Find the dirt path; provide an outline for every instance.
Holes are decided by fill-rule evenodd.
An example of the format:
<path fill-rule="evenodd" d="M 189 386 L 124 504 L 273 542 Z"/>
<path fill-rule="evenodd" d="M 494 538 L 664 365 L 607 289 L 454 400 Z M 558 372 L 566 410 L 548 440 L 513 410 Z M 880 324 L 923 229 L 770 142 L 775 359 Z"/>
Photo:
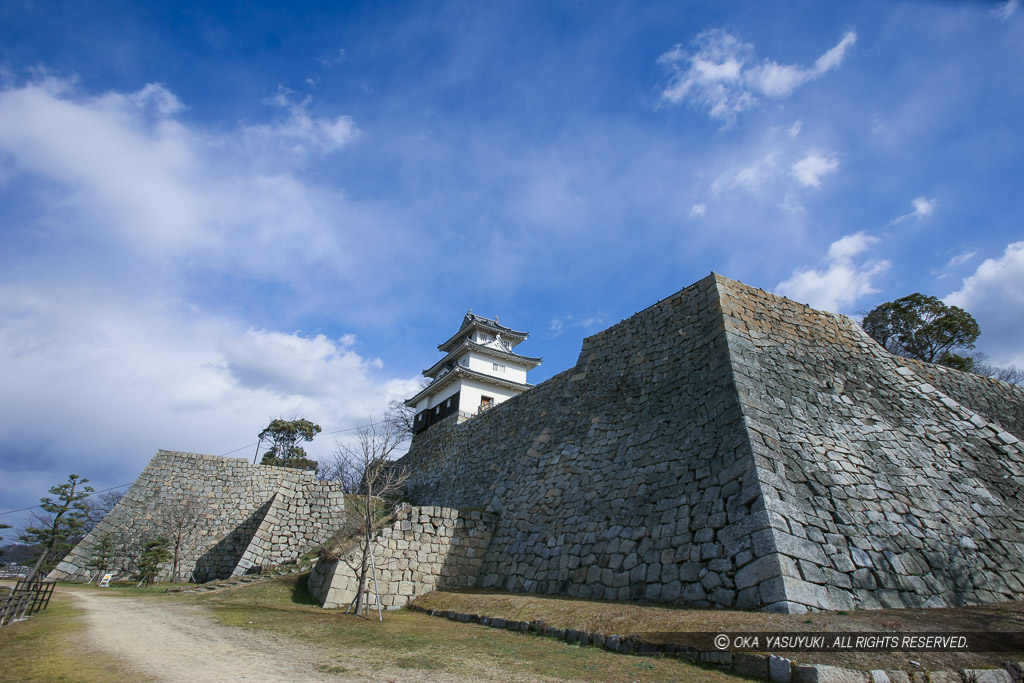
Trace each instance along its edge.
<path fill-rule="evenodd" d="M 260 683 L 283 682 L 307 683 L 312 682 L 347 683 L 351 681 L 397 681 L 417 683 L 436 682 L 549 680 L 515 673 L 473 670 L 469 676 L 459 676 L 446 672 L 393 668 L 379 661 L 369 661 L 359 653 L 325 648 L 285 636 L 223 625 L 212 618 L 200 606 L 119 596 L 64 587 L 83 611 L 88 625 L 88 647 L 107 653 L 131 671 L 136 680 L 174 683 L 204 681 Z"/>
<path fill-rule="evenodd" d="M 344 681 L 341 676 L 319 673 L 316 666 L 331 659 L 329 653 L 321 653 L 314 647 L 265 634 L 221 625 L 205 615 L 200 607 L 73 591 L 79 606 L 85 610 L 92 646 L 113 656 L 131 668 L 144 680 L 173 682 L 210 680 L 267 683 L 281 681 Z"/>

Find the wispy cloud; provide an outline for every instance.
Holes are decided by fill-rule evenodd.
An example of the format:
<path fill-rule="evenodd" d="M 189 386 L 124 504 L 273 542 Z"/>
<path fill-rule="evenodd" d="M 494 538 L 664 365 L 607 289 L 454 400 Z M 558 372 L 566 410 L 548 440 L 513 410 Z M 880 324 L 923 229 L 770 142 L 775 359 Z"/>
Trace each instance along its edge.
<path fill-rule="evenodd" d="M 317 57 L 317 62 L 328 68 L 340 65 L 349 60 L 345 49 L 339 48 L 336 52 L 330 55 L 318 58 Z"/>
<path fill-rule="evenodd" d="M 586 332 L 590 332 L 603 325 L 607 319 L 607 315 L 603 312 L 599 312 L 588 316 L 579 316 L 570 314 L 552 319 L 548 329 L 549 337 L 557 337 L 563 334 L 568 328 L 580 328 Z"/>
<path fill-rule="evenodd" d="M 872 278 L 886 271 L 891 265 L 889 261 L 868 259 L 858 263 L 856 257 L 867 251 L 878 242 L 877 238 L 858 232 L 841 238 L 832 243 L 820 269 L 796 269 L 791 277 L 777 285 L 776 289 L 778 293 L 816 308 L 840 313 L 863 297 L 877 291 L 872 284 Z"/>
<path fill-rule="evenodd" d="M 287 118 L 268 124 L 260 124 L 249 126 L 246 131 L 249 137 L 260 141 L 284 145 L 301 154 L 311 151 L 327 153 L 336 151 L 358 137 L 359 131 L 352 117 L 344 115 L 331 118 L 314 116 L 309 110 L 313 99 L 309 96 L 297 100 L 294 92 L 279 85 L 277 92 L 266 102 L 282 109 L 288 114 Z"/>
<path fill-rule="evenodd" d="M 890 226 L 898 224 L 911 219 L 920 219 L 931 215 L 937 206 L 935 200 L 920 196 L 911 201 L 911 205 L 913 210 L 894 219 L 889 224 Z"/>
<path fill-rule="evenodd" d="M 806 193 L 821 187 L 826 177 L 837 172 L 841 165 L 838 155 L 834 152 L 818 148 L 802 149 L 795 145 L 801 126 L 799 121 L 788 128 L 774 128 L 767 133 L 761 145 L 747 145 L 744 149 L 744 157 L 735 160 L 731 168 L 727 168 L 720 172 L 709 185 L 710 201 L 723 198 L 741 190 L 762 204 L 770 204 L 790 215 L 802 214 L 804 210 L 802 202 Z"/>
<path fill-rule="evenodd" d="M 822 176 L 835 172 L 839 167 L 839 161 L 832 155 L 825 155 L 819 151 L 810 151 L 801 159 L 792 165 L 792 175 L 803 187 L 820 187 Z"/>
<path fill-rule="evenodd" d="M 690 216 L 694 218 L 700 217 L 705 215 L 707 211 L 707 205 L 704 203 L 699 203 L 691 205 L 690 210 Z"/>
<path fill-rule="evenodd" d="M 1011 17 L 1017 10 L 1020 4 L 1020 0 L 1006 0 L 1006 1 L 998 5 L 998 7 L 993 11 L 1000 20 L 1005 21 Z"/>
<path fill-rule="evenodd" d="M 659 60 L 670 72 L 669 82 L 660 95 L 663 100 L 675 104 L 687 101 L 706 111 L 711 118 L 721 120 L 726 127 L 732 125 L 739 114 L 755 105 L 759 96 L 778 98 L 786 97 L 802 85 L 820 77 L 839 66 L 856 40 L 856 34 L 850 31 L 832 48 L 818 58 L 813 66 L 783 65 L 768 59 L 754 64 L 754 47 L 720 28 L 701 32 L 693 41 L 695 50 L 686 52 L 680 43 L 660 56 Z"/>
<path fill-rule="evenodd" d="M 953 257 L 946 263 L 946 268 L 953 268 L 965 264 L 974 258 L 976 251 L 972 251 L 964 252 Z"/>

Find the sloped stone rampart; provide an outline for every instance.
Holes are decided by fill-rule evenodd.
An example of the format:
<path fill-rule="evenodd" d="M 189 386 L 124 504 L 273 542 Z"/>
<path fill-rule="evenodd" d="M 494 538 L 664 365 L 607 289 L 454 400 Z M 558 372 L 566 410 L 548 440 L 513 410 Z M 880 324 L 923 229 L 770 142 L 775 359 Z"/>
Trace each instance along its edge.
<path fill-rule="evenodd" d="M 677 602 L 701 606 L 738 607 L 737 571 L 755 561 L 754 535 L 769 528 L 768 513 L 752 511 L 761 494 L 732 378 L 715 280 L 709 277 L 585 341 L 575 367 L 469 421 L 441 423 L 416 436 L 410 454 L 402 461 L 413 470 L 407 494 L 416 502 L 454 506 L 486 506 L 499 515 L 480 578 L 480 587 L 518 591 L 568 594 L 588 598 Z M 757 576 L 778 574 L 778 568 L 760 563 Z"/>
<path fill-rule="evenodd" d="M 417 435 L 404 463 L 413 471 L 406 493 L 416 502 L 457 507 L 482 505 L 499 516 L 478 585 L 509 590 L 791 612 L 833 608 L 955 605 L 1024 597 L 1024 490 L 1024 450 L 1019 439 L 1022 395 L 1018 387 L 894 358 L 849 320 L 713 275 L 586 340 L 575 367 L 461 425 L 447 420 Z"/>
<path fill-rule="evenodd" d="M 109 567 L 122 576 L 133 572 L 141 544 L 160 535 L 168 535 L 166 511 L 184 501 L 195 501 L 201 512 L 194 526 L 189 527 L 178 572 L 187 580 L 191 573 L 199 582 L 223 578 L 266 564 L 279 564 L 296 558 L 332 533 L 340 525 L 344 502 L 340 488 L 316 480 L 313 474 L 292 469 L 251 464 L 241 459 L 160 450 L 111 512 L 74 548 L 49 576 L 61 580 L 82 581 L 90 579 L 97 570 L 89 568 L 101 536 L 109 533 L 119 551 Z M 160 577 L 170 578 L 171 567 L 168 563 Z"/>
<path fill-rule="evenodd" d="M 909 368 L 917 375 L 966 408 L 982 415 L 996 416 L 1000 425 L 1020 440 L 1024 440 L 1024 387 L 985 377 L 911 359 L 892 356 L 896 362 Z"/>
<path fill-rule="evenodd" d="M 398 512 L 391 523 L 380 531 L 374 539 L 374 559 L 381 596 L 381 606 L 387 609 L 403 607 L 415 597 L 433 590 L 475 587 L 485 551 L 490 541 L 494 518 L 486 513 L 430 506 L 406 507 Z M 359 565 L 361 556 L 359 548 L 352 548 L 339 559 L 331 559 L 324 554 L 314 567 L 308 581 L 309 592 L 326 608 L 345 607 L 351 604 L 358 590 L 358 578 L 350 567 Z"/>
<path fill-rule="evenodd" d="M 780 561 L 783 575 L 759 587 L 763 601 L 776 594 L 812 608 L 947 606 L 1019 598 L 1024 594 L 1024 507 L 1024 447 L 999 420 L 1019 418 L 1022 392 L 1016 386 L 891 356 L 848 318 L 829 314 L 723 279 L 723 311 L 736 380 L 773 530 L 764 543 L 764 554 Z"/>

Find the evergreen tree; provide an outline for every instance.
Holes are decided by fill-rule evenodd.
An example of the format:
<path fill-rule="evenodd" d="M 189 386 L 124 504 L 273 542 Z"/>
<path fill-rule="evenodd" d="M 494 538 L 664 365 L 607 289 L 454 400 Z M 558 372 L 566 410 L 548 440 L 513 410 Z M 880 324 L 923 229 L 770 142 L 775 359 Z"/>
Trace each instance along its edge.
<path fill-rule="evenodd" d="M 114 557 L 116 548 L 113 535 L 109 533 L 104 533 L 99 537 L 98 541 L 86 566 L 88 568 L 97 570 L 100 576 L 105 573 Z"/>
<path fill-rule="evenodd" d="M 20 539 L 24 542 L 41 546 L 47 556 L 41 568 L 47 572 L 57 565 L 74 545 L 73 540 L 84 532 L 88 516 L 88 508 L 85 500 L 95 489 L 86 485 L 89 480 L 76 474 L 70 474 L 67 482 L 50 488 L 49 492 L 57 498 L 42 497 L 40 506 L 47 515 L 36 518 L 40 525 L 27 527 Z"/>
<path fill-rule="evenodd" d="M 315 471 L 318 469 L 318 463 L 314 460 L 307 458 L 304 449 L 298 445 L 301 441 L 311 442 L 316 434 L 321 431 L 321 427 L 305 419 L 286 420 L 280 419 L 275 419 L 259 435 L 260 442 L 269 441 L 271 445 L 269 450 L 264 454 L 261 464 Z"/>
<path fill-rule="evenodd" d="M 862 328 L 886 349 L 895 354 L 928 362 L 941 364 L 969 372 L 973 366 L 973 361 L 970 357 L 954 353 L 954 349 L 972 349 L 980 333 L 977 323 L 969 313 L 955 306 L 949 306 L 935 297 L 915 293 L 897 300 L 879 305 L 866 314 L 862 321 Z"/>
<path fill-rule="evenodd" d="M 137 571 L 134 578 L 139 580 L 141 584 L 150 585 L 154 583 L 160 572 L 161 566 L 171 558 L 170 539 L 164 536 L 160 536 L 145 543 L 137 563 Z"/>

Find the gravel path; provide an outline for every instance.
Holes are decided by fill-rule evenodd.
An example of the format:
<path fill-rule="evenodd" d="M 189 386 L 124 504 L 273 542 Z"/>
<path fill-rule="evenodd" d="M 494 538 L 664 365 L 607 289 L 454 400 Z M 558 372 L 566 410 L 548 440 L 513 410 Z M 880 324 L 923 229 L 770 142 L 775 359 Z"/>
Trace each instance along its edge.
<path fill-rule="evenodd" d="M 449 672 L 400 668 L 363 653 L 326 648 L 277 634 L 223 625 L 212 618 L 200 606 L 163 601 L 157 601 L 62 587 L 63 591 L 75 598 L 77 607 L 83 610 L 88 627 L 86 647 L 107 653 L 132 672 L 132 680 L 177 683 L 194 683 L 202 681 L 262 683 L 281 682 L 297 683 L 318 682 L 341 683 L 375 681 L 397 681 L 415 683 L 510 682 L 533 683 L 550 680 L 523 672 L 489 670 L 482 662 L 467 662 L 467 675 L 455 675 Z M 112 674 L 111 680 L 120 682 L 125 677 Z"/>
<path fill-rule="evenodd" d="M 73 595 L 85 612 L 92 646 L 121 660 L 145 681 L 241 681 L 263 683 L 282 681 L 310 682 L 356 680 L 318 672 L 317 665 L 330 660 L 331 656 L 309 645 L 258 632 L 223 626 L 204 614 L 201 608 L 189 605 L 179 605 L 75 591 Z"/>

